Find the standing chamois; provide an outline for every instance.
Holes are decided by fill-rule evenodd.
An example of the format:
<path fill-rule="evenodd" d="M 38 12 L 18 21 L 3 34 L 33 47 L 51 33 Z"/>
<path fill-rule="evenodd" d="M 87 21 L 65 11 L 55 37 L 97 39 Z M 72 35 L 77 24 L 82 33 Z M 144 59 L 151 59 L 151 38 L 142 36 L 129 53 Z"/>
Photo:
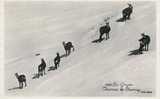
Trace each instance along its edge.
<path fill-rule="evenodd" d="M 70 55 L 71 51 L 71 47 L 72 48 L 74 52 L 74 47 L 72 43 L 73 42 L 67 42 L 63 41 L 62 43 L 66 53 L 65 52 L 66 56 Z"/>
<path fill-rule="evenodd" d="M 15 75 L 18 80 L 19 84 L 19 88 L 22 89 L 23 87 L 23 83 L 25 83 L 25 88 L 27 85 L 26 80 L 26 76 L 22 74 L 23 75 L 18 75 L 18 73 L 15 73 Z"/>
<path fill-rule="evenodd" d="M 103 40 L 102 39 L 103 34 L 106 34 L 106 40 L 110 38 L 109 35 L 109 31 L 110 33 L 111 28 L 109 24 L 109 22 L 107 22 L 105 26 L 100 27 L 99 31 L 100 33 L 99 40 Z"/>
<path fill-rule="evenodd" d="M 47 73 L 45 73 L 46 63 L 42 57 L 41 62 L 41 63 L 38 67 L 38 79 L 40 76 L 44 76 L 43 75 Z"/>
<path fill-rule="evenodd" d="M 124 21 L 125 20 L 130 19 L 130 15 L 132 14 L 133 10 L 133 6 L 130 4 L 128 4 L 128 7 L 124 9 L 123 9 L 122 13 Z"/>

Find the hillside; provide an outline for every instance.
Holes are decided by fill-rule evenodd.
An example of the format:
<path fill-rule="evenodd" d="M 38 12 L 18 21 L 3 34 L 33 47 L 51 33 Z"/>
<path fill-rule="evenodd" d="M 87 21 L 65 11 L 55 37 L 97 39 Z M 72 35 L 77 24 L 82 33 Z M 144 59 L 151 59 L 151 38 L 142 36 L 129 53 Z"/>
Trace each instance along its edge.
<path fill-rule="evenodd" d="M 5 87 L 6 95 L 27 95 L 68 96 L 151 96 L 155 94 L 155 76 L 156 54 L 156 29 L 155 6 L 154 2 L 133 2 L 134 10 L 130 20 L 126 22 L 118 23 L 114 21 L 121 16 L 122 9 L 126 7 L 126 2 L 78 2 L 80 3 L 72 2 L 57 3 L 45 2 L 28 2 L 24 3 L 20 2 L 14 2 L 10 3 L 8 2 L 5 6 L 6 11 L 5 15 L 6 19 L 5 52 Z M 69 56 L 62 59 L 60 66 L 57 71 L 49 71 L 45 76 L 38 79 L 32 79 L 33 75 L 37 72 L 37 67 L 40 62 L 40 58 L 44 57 L 47 63 L 47 68 L 53 65 L 53 60 L 56 55 L 56 52 L 60 52 L 61 55 L 65 53 L 62 45 L 62 41 L 72 41 L 75 46 L 75 51 Z M 114 83 L 112 82 L 121 83 L 128 83 L 132 84 L 137 88 L 144 90 L 152 90 L 151 94 L 144 93 L 113 91 L 105 91 L 103 88 L 106 83 Z M 139 40 L 141 32 L 145 32 L 152 37 L 151 38 L 150 50 L 141 55 L 133 56 L 127 56 L 128 52 L 139 47 L 138 38 Z M 110 39 L 97 44 L 90 42 L 99 37 L 99 32 L 98 30 L 100 26 L 104 25 L 104 20 L 109 16 L 111 16 L 110 23 L 111 28 Z M 17 79 L 13 76 L 15 72 L 26 74 L 27 78 L 28 87 L 21 90 L 16 88 L 18 85 Z M 40 53 L 40 56 L 35 56 L 36 53 Z"/>

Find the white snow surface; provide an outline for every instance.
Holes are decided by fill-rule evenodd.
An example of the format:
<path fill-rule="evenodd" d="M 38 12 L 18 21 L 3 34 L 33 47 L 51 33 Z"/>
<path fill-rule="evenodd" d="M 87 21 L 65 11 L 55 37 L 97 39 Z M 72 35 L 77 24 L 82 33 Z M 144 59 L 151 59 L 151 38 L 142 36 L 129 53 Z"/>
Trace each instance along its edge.
<path fill-rule="evenodd" d="M 7 95 L 30 96 L 37 96 L 41 95 L 48 96 L 155 96 L 155 83 L 156 49 L 156 29 L 155 2 L 132 2 L 134 9 L 133 13 L 131 16 L 131 20 L 120 23 L 115 22 L 116 19 L 121 17 L 121 10 L 127 6 L 127 2 L 6 2 L 5 5 L 5 91 Z M 62 45 L 62 41 L 72 41 L 75 46 L 75 51 L 70 56 L 62 58 L 58 70 L 52 71 L 47 71 L 46 75 L 37 79 L 32 79 L 33 74 L 37 73 L 37 67 L 40 63 L 40 59 L 44 58 L 47 63 L 47 68 L 53 65 L 53 59 L 58 51 L 61 55 L 65 53 Z M 104 83 L 111 83 L 113 82 L 121 83 L 122 82 L 134 84 L 137 88 L 145 90 L 151 90 L 152 94 L 130 92 L 112 91 L 107 91 L 103 90 Z M 151 42 L 149 51 L 141 55 L 131 56 L 127 55 L 130 50 L 138 49 L 139 45 L 138 39 L 141 38 L 142 31 L 151 36 Z M 99 27 L 105 24 L 104 21 L 109 16 L 111 16 L 110 23 L 111 28 L 110 39 L 97 44 L 90 42 L 99 37 Z M 14 74 L 15 73 L 26 74 L 28 86 L 23 89 L 16 89 L 18 82 Z M 40 56 L 35 56 L 36 53 L 40 53 Z M 12 89 L 14 90 L 7 90 Z"/>

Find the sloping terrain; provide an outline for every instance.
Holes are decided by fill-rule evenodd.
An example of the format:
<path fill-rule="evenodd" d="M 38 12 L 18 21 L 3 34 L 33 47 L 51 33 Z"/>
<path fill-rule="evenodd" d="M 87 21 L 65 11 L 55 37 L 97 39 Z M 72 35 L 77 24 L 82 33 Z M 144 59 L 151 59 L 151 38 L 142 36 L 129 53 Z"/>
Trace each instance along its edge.
<path fill-rule="evenodd" d="M 156 54 L 156 27 L 155 6 L 154 2 L 133 2 L 134 11 L 129 21 L 119 23 L 115 22 L 116 19 L 121 17 L 121 10 L 126 7 L 126 2 L 66 2 L 62 3 L 40 2 L 28 2 L 24 3 L 20 2 L 7 2 L 5 6 L 6 24 L 5 47 L 5 85 L 5 90 L 7 95 L 36 95 L 69 96 L 141 96 L 151 96 L 155 94 L 155 76 Z M 47 68 L 53 65 L 53 60 L 56 55 L 56 52 L 60 52 L 61 56 L 65 53 L 62 45 L 62 41 L 72 41 L 75 46 L 75 51 L 70 56 L 62 58 L 60 66 L 57 70 L 47 72 L 47 75 L 38 79 L 31 79 L 37 71 L 37 67 L 40 62 L 40 58 L 45 58 L 47 64 Z M 122 92 L 120 91 L 105 91 L 103 88 L 106 83 L 114 83 L 112 82 L 121 83 L 131 83 L 137 88 L 144 90 L 149 90 L 153 92 L 149 94 L 145 93 L 137 93 L 133 91 Z M 133 56 L 128 56 L 128 52 L 138 48 L 139 44 L 138 40 L 142 32 L 145 32 L 152 37 L 149 51 L 141 55 Z M 91 41 L 98 38 L 99 34 L 99 27 L 105 24 L 104 20 L 109 16 L 111 17 L 110 22 L 111 29 L 110 36 L 111 38 L 100 43 L 91 43 Z M 15 71 L 21 74 L 26 74 L 27 78 L 28 87 L 23 89 L 17 89 L 18 84 L 17 80 L 14 76 Z M 36 52 L 41 54 L 39 56 L 35 56 Z"/>

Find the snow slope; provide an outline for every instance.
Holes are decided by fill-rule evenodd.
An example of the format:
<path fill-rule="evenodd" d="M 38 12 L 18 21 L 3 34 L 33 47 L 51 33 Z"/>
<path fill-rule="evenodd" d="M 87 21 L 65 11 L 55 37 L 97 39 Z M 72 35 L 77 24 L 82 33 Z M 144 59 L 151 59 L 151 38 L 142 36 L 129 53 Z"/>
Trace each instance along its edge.
<path fill-rule="evenodd" d="M 126 7 L 126 2 L 50 2 L 6 2 L 5 7 L 6 28 L 5 41 L 5 91 L 7 95 L 36 95 L 59 96 L 153 96 L 155 93 L 155 76 L 156 54 L 156 27 L 155 6 L 155 2 L 133 2 L 134 11 L 130 20 L 124 23 L 118 23 L 114 21 L 121 16 L 121 10 Z M 68 57 L 62 58 L 60 66 L 57 71 L 49 71 L 45 76 L 38 79 L 32 79 L 33 75 L 37 72 L 37 67 L 40 62 L 40 58 L 45 58 L 48 67 L 53 66 L 53 60 L 57 52 L 64 54 L 62 43 L 62 41 L 72 41 L 76 50 Z M 104 91 L 103 86 L 107 83 L 111 83 L 113 82 L 122 83 L 122 82 L 134 84 L 138 88 L 145 90 L 151 90 L 152 94 L 130 92 L 112 91 Z M 137 39 L 139 39 L 142 32 L 147 32 L 151 37 L 150 51 L 138 56 L 127 56 L 128 52 L 139 47 Z M 111 28 L 110 39 L 98 44 L 91 43 L 91 41 L 97 38 L 99 34 L 98 30 L 100 26 L 104 25 L 104 20 L 109 16 L 111 16 L 110 22 Z M 14 75 L 15 72 L 26 74 L 27 78 L 28 87 L 21 90 L 16 88 L 18 83 Z M 40 56 L 35 56 L 36 53 L 40 53 Z"/>

